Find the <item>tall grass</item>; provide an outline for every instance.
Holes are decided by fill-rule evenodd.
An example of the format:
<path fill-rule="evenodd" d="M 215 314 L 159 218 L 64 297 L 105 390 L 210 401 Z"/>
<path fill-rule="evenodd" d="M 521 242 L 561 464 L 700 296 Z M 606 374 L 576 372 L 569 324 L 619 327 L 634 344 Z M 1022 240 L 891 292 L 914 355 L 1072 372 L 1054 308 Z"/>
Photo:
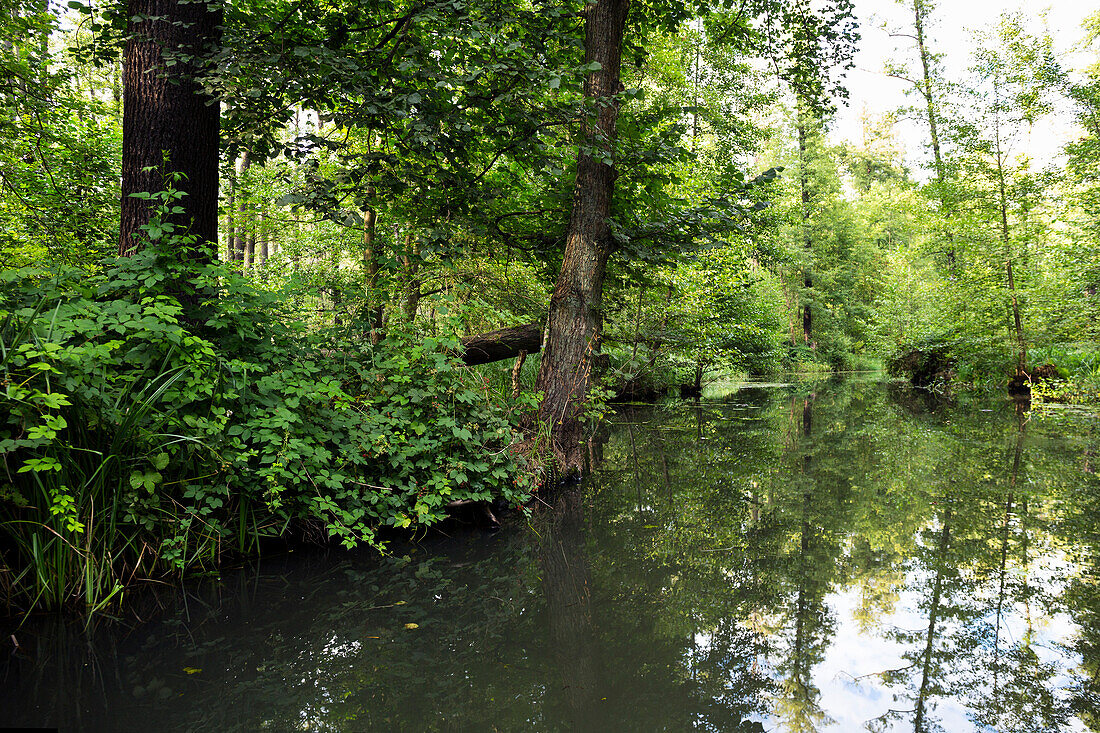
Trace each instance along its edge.
<path fill-rule="evenodd" d="M 68 394 L 49 376 L 35 380 L 25 365 L 15 365 L 14 354 L 50 353 L 51 332 L 39 333 L 30 327 L 33 317 L 16 329 L 10 316 L 0 327 L 0 383 L 25 387 L 0 394 L 0 400 L 11 414 L 32 415 L 5 448 L 0 507 L 0 588 L 10 609 L 14 603 L 27 608 L 83 604 L 88 611 L 98 611 L 120 599 L 128 582 L 137 574 L 150 575 L 162 553 L 152 545 L 132 507 L 133 477 L 139 470 L 144 477 L 167 446 L 190 438 L 158 430 L 168 423 L 168 417 L 156 408 L 165 392 L 188 373 L 185 368 L 165 369 L 118 391 L 114 401 L 104 406 L 86 398 L 85 394 L 109 394 L 107 387 Z M 42 423 L 55 426 L 54 435 L 46 433 Z M 172 513 L 171 501 L 161 511 Z"/>

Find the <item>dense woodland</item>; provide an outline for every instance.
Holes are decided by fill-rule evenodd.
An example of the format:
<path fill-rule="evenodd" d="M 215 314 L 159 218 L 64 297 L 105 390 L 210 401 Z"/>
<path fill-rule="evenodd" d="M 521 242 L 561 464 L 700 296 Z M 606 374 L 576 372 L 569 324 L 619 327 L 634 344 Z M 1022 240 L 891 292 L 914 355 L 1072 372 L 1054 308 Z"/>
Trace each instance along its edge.
<path fill-rule="evenodd" d="M 771 0 L 686 4 L 670 0 L 547 3 L 540 0 L 210 0 L 138 0 L 59 6 L 40 0 L 15 0 L 0 17 L 0 400 L 0 592 L 13 607 L 112 604 L 131 581 L 217 565 L 281 537 L 384 545 L 386 528 L 417 530 L 442 520 L 457 503 L 523 505 L 538 485 L 583 470 L 585 433 L 614 399 L 699 394 L 708 383 L 745 374 L 885 369 L 936 392 L 987 388 L 1075 402 L 1100 401 L 1099 282 L 1100 14 L 1079 33 L 1096 64 L 1069 68 L 1035 19 L 1004 15 L 975 37 L 968 75 L 947 78 L 933 2 L 911 0 L 892 74 L 912 83 L 912 105 L 889 117 L 865 117 L 862 145 L 835 145 L 827 136 L 859 38 L 850 1 Z M 1024 153 L 1057 112 L 1079 120 L 1078 136 L 1055 162 L 1041 168 Z M 923 125 L 927 150 L 902 150 L 894 127 L 904 117 Z M 471 356 L 474 344 L 500 347 L 489 364 Z"/>

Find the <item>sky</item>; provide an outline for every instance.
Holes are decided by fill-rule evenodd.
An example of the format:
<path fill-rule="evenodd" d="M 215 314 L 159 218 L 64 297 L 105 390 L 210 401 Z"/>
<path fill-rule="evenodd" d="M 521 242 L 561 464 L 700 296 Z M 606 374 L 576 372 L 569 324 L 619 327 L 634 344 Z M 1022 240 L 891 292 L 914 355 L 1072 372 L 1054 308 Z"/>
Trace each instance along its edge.
<path fill-rule="evenodd" d="M 932 25 L 924 30 L 931 50 L 943 54 L 947 74 L 953 79 L 963 78 L 970 63 L 971 33 L 995 22 L 1002 13 L 1020 11 L 1030 23 L 1030 31 L 1037 32 L 1044 28 L 1042 13 L 1046 12 L 1045 28 L 1051 33 L 1060 60 L 1066 68 L 1080 68 L 1096 59 L 1075 49 L 1083 37 L 1082 20 L 1100 10 L 1100 0 L 941 0 L 932 17 Z M 908 83 L 886 76 L 883 70 L 888 59 L 903 62 L 916 59 L 915 46 L 910 38 L 890 37 L 887 28 L 912 33 L 911 0 L 855 0 L 862 38 L 854 67 L 848 74 L 846 83 L 850 96 L 847 107 L 840 108 L 831 136 L 836 143 L 844 140 L 858 144 L 862 137 L 861 113 L 864 109 L 877 116 L 917 102 L 917 98 L 905 94 Z M 1034 161 L 1041 165 L 1056 159 L 1063 144 L 1073 138 L 1075 127 L 1070 116 L 1064 112 L 1046 120 L 1036 134 L 1022 143 Z M 915 168 L 923 164 L 926 157 L 927 123 L 901 122 L 896 129 L 908 162 Z"/>

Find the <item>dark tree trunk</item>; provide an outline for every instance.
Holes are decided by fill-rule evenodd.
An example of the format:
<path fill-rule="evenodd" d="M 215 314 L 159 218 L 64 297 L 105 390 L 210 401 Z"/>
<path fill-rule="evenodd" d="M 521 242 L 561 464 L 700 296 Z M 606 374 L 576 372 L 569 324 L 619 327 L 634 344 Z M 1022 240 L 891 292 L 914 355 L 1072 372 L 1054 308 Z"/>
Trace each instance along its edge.
<path fill-rule="evenodd" d="M 598 62 L 601 69 L 587 73 L 584 88 L 585 97 L 595 105 L 594 119 L 585 120 L 583 145 L 579 152 L 572 208 L 562 266 L 551 298 L 547 342 L 535 388 L 545 394 L 539 410 L 539 419 L 550 427 L 551 448 L 565 476 L 581 470 L 583 459 L 581 443 L 584 407 L 594 361 L 600 347 L 602 286 L 613 239 L 609 222 L 616 171 L 608 162 L 613 154 L 619 103 L 614 97 L 621 89 L 620 74 L 621 48 L 629 0 L 599 0 L 585 9 L 585 62 Z"/>
<path fill-rule="evenodd" d="M 921 681 L 916 700 L 914 715 L 914 733 L 926 733 L 925 717 L 928 699 L 935 685 L 932 676 L 935 670 L 934 662 L 937 625 L 943 604 L 943 584 L 950 546 L 950 531 L 952 512 L 949 505 L 944 513 L 937 552 L 935 556 L 936 570 L 929 607 L 929 615 L 926 630 L 926 644 L 921 656 Z"/>
<path fill-rule="evenodd" d="M 537 322 L 472 336 L 463 337 L 461 341 L 464 350 L 462 358 L 466 365 L 478 365 L 538 352 L 541 346 L 542 328 Z"/>
<path fill-rule="evenodd" d="M 245 249 L 243 263 L 243 268 L 250 268 L 255 264 L 256 248 L 257 241 L 256 236 L 256 231 L 257 223 L 255 213 L 255 209 L 250 210 L 250 217 L 251 229 L 248 234 Z"/>
<path fill-rule="evenodd" d="M 1000 230 L 1006 259 L 1005 263 L 1007 282 L 1010 298 L 1009 302 L 1017 350 L 1016 368 L 1013 383 L 1018 383 L 1021 393 L 1026 379 L 1027 357 L 1028 349 L 1022 326 L 1022 322 L 1014 275 L 1012 246 L 1007 214 L 1009 206 L 1007 199 L 1007 185 L 1005 173 L 1004 153 L 1000 131 L 1001 127 L 999 112 L 994 118 L 995 130 L 995 158 L 998 182 Z M 1000 86 L 1000 77 L 994 77 L 994 93 L 999 96 Z"/>
<path fill-rule="evenodd" d="M 548 495 L 550 512 L 538 535 L 538 552 L 543 588 L 546 599 L 549 637 L 560 678 L 560 690 L 568 720 L 568 729 L 574 731 L 596 731 L 605 730 L 596 721 L 600 720 L 599 706 L 601 681 L 604 677 L 592 607 L 590 573 L 585 547 L 583 495 L 575 486 Z"/>
<path fill-rule="evenodd" d="M 364 275 L 364 284 L 366 300 L 366 307 L 362 316 L 371 326 L 371 337 L 372 343 L 377 343 L 381 335 L 384 313 L 384 306 L 382 299 L 378 297 L 378 280 L 380 272 L 378 245 L 376 228 L 377 224 L 377 212 L 371 208 L 365 208 L 364 213 L 364 229 L 362 258 Z M 369 189 L 367 194 L 373 196 L 375 190 Z"/>
<path fill-rule="evenodd" d="M 171 184 L 187 195 L 179 203 L 184 211 L 169 220 L 198 237 L 196 245 L 183 256 L 191 261 L 209 261 L 217 244 L 218 210 L 219 110 L 218 101 L 203 93 L 194 79 L 202 64 L 181 59 L 173 65 L 165 65 L 165 56 L 203 57 L 219 40 L 221 16 L 204 2 L 183 2 L 179 0 L 130 0 L 127 7 L 130 37 L 125 46 L 121 218 L 119 254 L 130 255 L 142 245 L 141 226 L 149 222 L 151 202 L 131 196 L 135 193 L 156 192 L 166 189 L 165 171 L 182 173 L 184 178 Z"/>
<path fill-rule="evenodd" d="M 457 354 L 466 366 L 473 366 L 500 361 L 505 359 L 516 358 L 532 353 L 536 353 L 541 349 L 542 327 L 538 322 L 506 328 L 491 332 L 463 337 L 460 339 L 461 351 Z M 372 331 L 371 335 L 372 343 L 376 344 L 386 337 L 383 331 Z M 342 352 L 330 352 L 336 354 Z"/>

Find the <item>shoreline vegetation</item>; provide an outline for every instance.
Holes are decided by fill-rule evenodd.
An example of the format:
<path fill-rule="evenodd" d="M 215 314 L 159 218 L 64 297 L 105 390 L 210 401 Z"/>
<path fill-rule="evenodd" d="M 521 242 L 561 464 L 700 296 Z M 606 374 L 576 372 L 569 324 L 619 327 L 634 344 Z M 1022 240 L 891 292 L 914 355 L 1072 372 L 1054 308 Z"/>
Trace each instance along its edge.
<path fill-rule="evenodd" d="M 912 3 L 913 49 L 899 49 L 898 69 L 914 81 L 912 117 L 928 128 L 927 150 L 901 150 L 897 115 L 867 116 L 861 144 L 836 144 L 827 137 L 860 37 L 852 4 L 765 0 L 740 9 L 721 3 L 640 5 L 614 0 L 575 4 L 465 0 L 381 3 L 142 0 L 93 4 L 16 0 L 0 17 L 0 552 L 0 606 L 11 612 L 64 608 L 89 614 L 117 608 L 135 580 L 177 578 L 254 554 L 269 539 L 383 548 L 379 531 L 423 531 L 457 507 L 524 508 L 542 485 L 577 478 L 587 461 L 584 440 L 616 401 L 701 397 L 707 386 L 740 374 L 766 379 L 883 370 L 933 392 L 993 388 L 1053 402 L 1100 403 L 1100 127 L 1100 14 L 1080 31 L 1083 67 L 1058 57 L 1048 32 L 1019 15 L 1004 15 L 976 36 L 970 70 L 949 79 L 930 35 L 937 9 L 925 0 Z M 1039 170 L 1024 144 L 1060 108 L 1070 109 L 1081 127 L 1059 162 Z"/>

